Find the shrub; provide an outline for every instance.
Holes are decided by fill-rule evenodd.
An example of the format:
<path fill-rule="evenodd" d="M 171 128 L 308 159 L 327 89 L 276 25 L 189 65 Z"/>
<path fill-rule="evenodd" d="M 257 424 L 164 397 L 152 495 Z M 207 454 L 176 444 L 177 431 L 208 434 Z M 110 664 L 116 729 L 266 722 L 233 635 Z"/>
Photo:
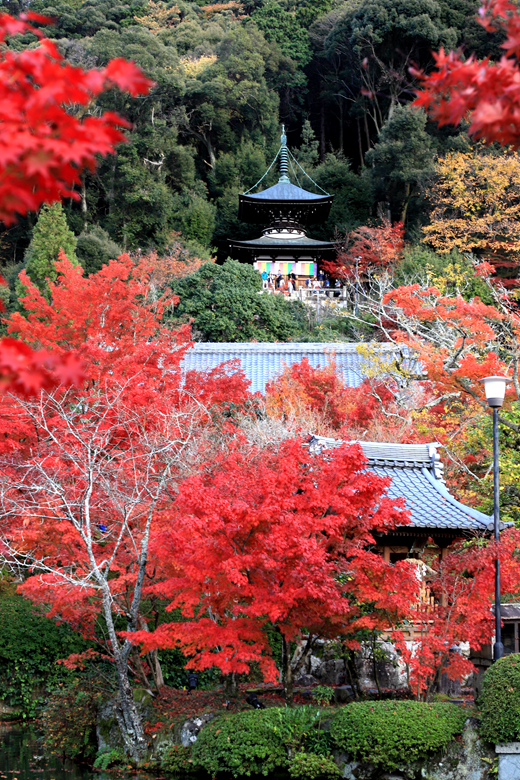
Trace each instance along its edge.
<path fill-rule="evenodd" d="M 334 690 L 331 686 L 318 685 L 313 692 L 313 697 L 316 702 L 320 705 L 325 705 L 330 704 L 333 699 L 334 701 Z"/>
<path fill-rule="evenodd" d="M 277 731 L 272 709 L 263 711 L 256 710 L 220 717 L 204 728 L 200 733 L 192 749 L 193 765 L 204 769 L 212 775 L 222 772 L 232 774 L 234 778 L 243 775 L 261 774 L 267 775 L 274 770 L 287 765 L 287 755 L 285 746 Z"/>
<path fill-rule="evenodd" d="M 75 688 L 61 690 L 53 695 L 43 712 L 42 723 L 44 734 L 43 742 L 45 750 L 51 754 L 74 759 L 88 758 L 95 755 L 97 746 L 96 733 L 97 710 L 101 699 L 101 694 Z"/>
<path fill-rule="evenodd" d="M 332 780 L 340 777 L 341 773 L 338 767 L 330 756 L 320 756 L 310 753 L 299 752 L 294 755 L 289 764 L 289 775 L 293 778 L 302 778 L 302 780 Z"/>
<path fill-rule="evenodd" d="M 287 708 L 274 708 L 270 710 L 269 717 L 272 721 L 277 733 L 284 744 L 291 752 L 298 752 L 307 747 L 308 741 L 315 736 L 320 734 L 319 728 L 321 724 L 321 711 L 313 706 L 305 705 L 289 709 Z"/>
<path fill-rule="evenodd" d="M 340 710 L 333 719 L 331 726 L 331 733 L 334 744 L 341 750 L 351 754 L 355 759 L 394 769 L 404 761 L 408 763 L 424 757 L 429 753 L 443 749 L 455 736 L 461 732 L 467 715 L 464 710 L 456 705 L 444 704 L 430 704 L 411 701 L 379 701 L 353 703 Z"/>
<path fill-rule="evenodd" d="M 93 764 L 94 768 L 103 771 L 114 766 L 127 766 L 129 759 L 123 751 L 119 749 L 113 749 L 98 754 Z"/>
<path fill-rule="evenodd" d="M 165 752 L 161 762 L 161 769 L 171 776 L 184 778 L 193 772 L 192 750 L 191 747 L 184 747 L 181 745 L 174 745 Z"/>
<path fill-rule="evenodd" d="M 483 738 L 493 743 L 510 742 L 520 740 L 520 655 L 509 655 L 499 660 L 489 668 L 484 677 L 483 688 L 481 698 L 481 734 Z"/>

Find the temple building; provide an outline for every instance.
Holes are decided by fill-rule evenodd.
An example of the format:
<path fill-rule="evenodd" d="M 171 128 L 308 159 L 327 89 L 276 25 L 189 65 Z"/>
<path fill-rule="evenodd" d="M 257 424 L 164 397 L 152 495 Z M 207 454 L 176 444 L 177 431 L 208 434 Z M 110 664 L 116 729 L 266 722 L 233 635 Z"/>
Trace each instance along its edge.
<path fill-rule="evenodd" d="M 245 193 L 239 195 L 239 220 L 249 223 L 264 225 L 261 237 L 246 241 L 230 240 L 230 256 L 241 262 L 252 263 L 258 271 L 285 275 L 293 273 L 300 277 L 311 277 L 317 274 L 322 260 L 331 260 L 334 256 L 334 245 L 330 242 L 316 240 L 308 237 L 303 224 L 323 223 L 327 220 L 334 197 L 322 190 L 322 194 L 316 194 L 293 184 L 288 176 L 290 166 L 297 181 L 297 168 L 312 181 L 298 163 L 288 148 L 286 134 L 282 132 L 281 145 L 270 167 L 261 180 Z M 262 191 L 255 192 L 277 159 L 279 159 L 280 175 L 278 183 Z"/>

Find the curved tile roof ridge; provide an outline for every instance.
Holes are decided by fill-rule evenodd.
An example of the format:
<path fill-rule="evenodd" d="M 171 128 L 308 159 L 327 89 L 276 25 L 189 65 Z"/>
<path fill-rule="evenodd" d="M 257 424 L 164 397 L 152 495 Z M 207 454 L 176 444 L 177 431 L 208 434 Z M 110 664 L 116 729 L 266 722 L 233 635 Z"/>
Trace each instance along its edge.
<path fill-rule="evenodd" d="M 404 498 L 407 511 L 411 512 L 411 526 L 417 528 L 483 533 L 488 530 L 492 518 L 462 503 L 452 496 L 445 485 L 442 476 L 443 467 L 438 453 L 439 443 L 408 444 L 354 441 L 349 443 L 360 445 L 368 461 L 368 467 L 378 474 L 393 479 L 388 494 L 392 498 Z M 344 443 L 340 440 L 311 434 L 309 442 L 309 449 L 317 454 L 327 449 L 337 447 Z"/>
<path fill-rule="evenodd" d="M 380 351 L 396 352 L 402 350 L 406 352 L 406 346 L 397 345 L 391 342 L 374 342 L 370 343 L 352 342 L 194 342 L 190 349 L 200 352 L 206 351 L 217 352 L 261 351 L 272 352 L 308 352 L 312 351 L 323 352 L 345 352 L 358 353 L 358 347 L 369 346 Z"/>

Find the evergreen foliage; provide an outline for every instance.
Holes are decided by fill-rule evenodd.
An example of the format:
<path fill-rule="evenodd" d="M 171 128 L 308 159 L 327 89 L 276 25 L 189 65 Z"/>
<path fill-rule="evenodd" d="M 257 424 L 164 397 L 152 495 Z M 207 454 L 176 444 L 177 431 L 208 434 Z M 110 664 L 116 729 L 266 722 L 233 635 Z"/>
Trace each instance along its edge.
<path fill-rule="evenodd" d="M 409 204 L 417 186 L 434 175 L 433 157 L 430 137 L 426 131 L 426 116 L 424 111 L 398 105 L 382 129 L 375 147 L 365 154 L 375 199 L 388 202 L 393 220 L 404 222 Z"/>
<path fill-rule="evenodd" d="M 49 619 L 29 601 L 16 593 L 14 587 L 1 582 L 0 595 L 0 699 L 19 710 L 24 717 L 32 717 L 38 712 L 42 705 L 46 692 L 61 680 L 67 678 L 67 673 L 63 666 L 56 664 L 56 660 L 85 649 L 88 645 L 65 624 L 58 625 Z M 34 695 L 35 690 L 39 691 L 38 695 Z"/>
<path fill-rule="evenodd" d="M 110 237 L 104 229 L 97 225 L 83 231 L 79 236 L 77 240 L 77 245 L 76 254 L 87 276 L 97 272 L 112 259 L 116 259 L 123 251 Z"/>
<path fill-rule="evenodd" d="M 417 199 L 437 150 L 464 147 L 464 133 L 436 129 L 405 109 L 414 94 L 408 64 L 429 67 L 432 49 L 460 44 L 498 57 L 500 37 L 486 34 L 471 16 L 477 0 L 398 0 L 372 0 L 367 3 L 338 3 L 331 0 L 258 0 L 210 4 L 189 0 L 176 5 L 158 0 L 55 0 L 32 0 L 31 9 L 55 18 L 47 30 L 71 63 L 88 67 L 105 64 L 113 57 L 126 57 L 141 66 L 157 85 L 146 99 L 125 97 L 115 92 L 101 96 L 93 108 L 119 110 L 132 124 L 128 143 L 120 146 L 116 155 L 103 158 L 95 174 L 86 171 L 81 201 L 67 204 L 68 223 L 77 235 L 85 231 L 85 224 L 101 227 L 124 250 L 163 251 L 173 229 L 205 248 L 217 247 L 219 263 L 227 257 L 228 238 L 253 238 L 259 230 L 237 222 L 238 195 L 260 179 L 278 148 L 281 121 L 286 123 L 289 143 L 299 161 L 319 185 L 336 197 L 328 224 L 309 227 L 317 238 L 329 240 L 377 217 L 378 202 L 389 201 L 393 219 L 407 215 L 407 227 L 425 220 L 416 207 L 417 203 L 426 216 L 430 205 Z M 0 264 L 16 263 L 27 247 L 31 224 L 29 218 L 7 232 L 0 250 Z M 87 273 L 105 262 L 90 240 L 82 253 L 97 256 Z M 34 36 L 24 35 L 12 43 L 20 48 L 32 45 Z M 15 11 L 16 0 L 0 0 L 0 9 Z M 262 183 L 265 187 L 277 181 L 274 169 Z M 374 148 L 367 159 L 368 175 L 362 176 L 367 151 Z M 312 189 L 309 180 L 301 179 L 302 185 Z"/>
<path fill-rule="evenodd" d="M 25 268 L 30 278 L 43 293 L 47 288 L 47 280 L 55 281 L 57 277 L 57 272 L 53 264 L 58 260 L 60 250 L 63 250 L 72 264 L 77 266 L 76 249 L 77 241 L 73 233 L 69 228 L 64 210 L 60 203 L 55 203 L 51 205 L 44 205 L 41 210 L 36 224 L 33 231 L 31 241 L 25 255 Z"/>
<path fill-rule="evenodd" d="M 282 296 L 276 296 L 261 292 L 262 284 L 260 276 L 251 266 L 228 259 L 223 265 L 205 264 L 196 273 L 172 283 L 172 289 L 181 299 L 174 312 L 174 322 L 193 320 L 193 333 L 198 340 L 221 342 L 268 341 L 287 341 L 298 332 L 298 324 L 294 317 L 294 311 L 302 305 L 286 301 Z"/>
<path fill-rule="evenodd" d="M 244 712 L 231 716 L 223 716 L 213 721 L 201 731 L 192 750 L 193 763 L 214 776 L 218 773 L 230 774 L 234 777 L 256 775 L 268 776 L 271 772 L 287 766 L 287 752 L 281 737 L 275 729 L 276 721 L 272 710 Z"/>

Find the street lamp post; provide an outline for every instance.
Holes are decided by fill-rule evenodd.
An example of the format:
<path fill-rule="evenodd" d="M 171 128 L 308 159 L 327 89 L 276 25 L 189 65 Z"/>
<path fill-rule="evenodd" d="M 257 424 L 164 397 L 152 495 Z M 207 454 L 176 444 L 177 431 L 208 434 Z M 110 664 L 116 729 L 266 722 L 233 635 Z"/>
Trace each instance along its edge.
<path fill-rule="evenodd" d="M 499 484 L 499 442 L 498 409 L 502 406 L 505 395 L 506 384 L 512 380 L 501 376 L 491 376 L 481 380 L 484 384 L 486 399 L 488 404 L 493 410 L 493 498 L 494 516 L 493 525 L 495 541 L 499 541 L 500 523 Z M 495 611 L 496 633 L 495 643 L 493 649 L 493 658 L 495 662 L 504 655 L 504 648 L 501 638 L 501 605 L 500 582 L 500 561 L 498 557 L 495 562 Z"/>

